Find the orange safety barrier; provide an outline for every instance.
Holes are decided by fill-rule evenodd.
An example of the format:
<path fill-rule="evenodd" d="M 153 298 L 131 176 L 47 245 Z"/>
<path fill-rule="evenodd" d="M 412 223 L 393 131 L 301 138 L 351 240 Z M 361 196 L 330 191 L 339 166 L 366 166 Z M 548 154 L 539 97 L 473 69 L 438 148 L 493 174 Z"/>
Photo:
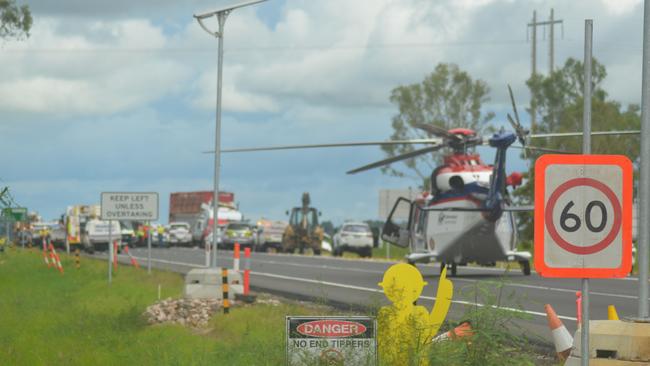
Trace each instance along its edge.
<path fill-rule="evenodd" d="M 247 246 L 244 251 L 244 255 L 245 259 L 244 262 L 244 274 L 243 283 L 244 281 L 243 287 L 244 285 L 243 293 L 245 296 L 249 295 L 250 277 L 250 261 L 251 249 Z"/>
<path fill-rule="evenodd" d="M 54 247 L 50 242 L 49 246 L 51 254 L 51 258 L 53 263 L 54 264 L 56 269 L 58 269 L 61 274 L 64 274 L 64 270 L 62 265 L 60 259 L 59 255 L 56 252 Z"/>
<path fill-rule="evenodd" d="M 51 264 L 49 260 L 48 259 L 48 254 L 46 242 L 44 237 L 42 240 L 43 254 L 44 261 L 45 263 L 48 267 L 49 269 L 51 266 Z"/>
<path fill-rule="evenodd" d="M 471 326 L 471 322 L 465 321 L 455 328 L 444 333 L 438 335 L 431 340 L 434 342 L 438 342 L 448 340 L 455 340 L 472 336 L 474 332 Z"/>
<path fill-rule="evenodd" d="M 133 257 L 129 251 L 128 245 L 124 247 L 124 250 L 125 252 L 129 257 L 132 265 L 137 268 L 140 268 L 139 264 L 135 258 L 136 257 Z"/>

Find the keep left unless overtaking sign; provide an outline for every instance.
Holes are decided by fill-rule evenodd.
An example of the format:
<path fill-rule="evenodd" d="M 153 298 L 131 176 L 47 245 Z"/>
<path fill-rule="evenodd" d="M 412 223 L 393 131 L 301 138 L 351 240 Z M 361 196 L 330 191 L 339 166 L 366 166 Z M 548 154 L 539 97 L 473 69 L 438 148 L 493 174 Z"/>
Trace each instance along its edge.
<path fill-rule="evenodd" d="M 544 155 L 537 159 L 535 166 L 535 269 L 542 277 L 593 278 L 623 277 L 630 273 L 632 262 L 632 207 L 633 171 L 632 164 L 627 157 L 616 155 Z"/>
<path fill-rule="evenodd" d="M 152 192 L 101 192 L 101 220 L 125 220 L 148 221 L 154 221 L 158 220 L 158 212 L 159 206 L 158 193 Z"/>

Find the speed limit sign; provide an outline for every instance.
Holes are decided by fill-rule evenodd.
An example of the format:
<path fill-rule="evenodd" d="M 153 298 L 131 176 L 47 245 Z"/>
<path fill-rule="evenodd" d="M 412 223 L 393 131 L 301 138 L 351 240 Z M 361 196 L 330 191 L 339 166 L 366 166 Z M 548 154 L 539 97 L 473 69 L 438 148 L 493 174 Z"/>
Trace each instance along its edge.
<path fill-rule="evenodd" d="M 624 277 L 630 272 L 632 260 L 632 164 L 627 157 L 615 155 L 544 155 L 535 162 L 535 257 L 534 262 L 536 271 L 545 277 L 591 278 Z"/>

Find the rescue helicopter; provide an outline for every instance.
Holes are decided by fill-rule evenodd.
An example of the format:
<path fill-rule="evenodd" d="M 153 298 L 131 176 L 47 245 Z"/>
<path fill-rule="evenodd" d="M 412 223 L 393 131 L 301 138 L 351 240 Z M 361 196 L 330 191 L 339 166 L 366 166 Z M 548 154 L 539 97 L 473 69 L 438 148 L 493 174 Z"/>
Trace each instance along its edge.
<path fill-rule="evenodd" d="M 420 263 L 441 262 L 441 271 L 447 264 L 453 277 L 457 275 L 457 266 L 472 263 L 485 266 L 493 266 L 498 262 L 518 262 L 524 275 L 530 275 L 530 252 L 517 250 L 518 239 L 516 212 L 532 211 L 532 206 L 514 206 L 507 187 L 515 188 L 522 183 L 523 174 L 516 172 L 506 176 L 506 153 L 509 148 L 517 148 L 546 153 L 568 153 L 564 151 L 543 148 L 527 145 L 530 139 L 539 138 L 581 136 L 583 132 L 532 134 L 521 125 L 511 88 L 508 85 L 514 116 L 507 114 L 508 121 L 514 131 L 501 130 L 490 136 L 480 136 L 473 130 L 464 128 L 444 129 L 431 124 L 418 124 L 414 126 L 426 132 L 431 137 L 426 139 L 281 146 L 223 149 L 222 153 L 359 146 L 374 146 L 408 144 L 419 144 L 428 146 L 382 160 L 348 171 L 347 174 L 355 174 L 444 149 L 450 150 L 443 158 L 443 164 L 432 170 L 429 190 L 424 192 L 421 197 L 412 201 L 402 197 L 396 201 L 384 225 L 381 238 L 386 242 L 410 249 L 405 259 L 411 264 Z M 487 146 L 496 149 L 494 164 L 485 164 L 473 149 L 478 146 Z M 639 131 L 599 131 L 591 135 L 639 134 Z"/>

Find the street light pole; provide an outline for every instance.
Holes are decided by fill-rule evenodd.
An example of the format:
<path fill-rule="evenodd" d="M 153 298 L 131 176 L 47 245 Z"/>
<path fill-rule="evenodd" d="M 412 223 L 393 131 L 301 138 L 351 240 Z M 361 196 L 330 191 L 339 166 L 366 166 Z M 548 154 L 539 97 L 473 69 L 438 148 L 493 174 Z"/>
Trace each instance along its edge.
<path fill-rule="evenodd" d="M 211 267 L 217 268 L 218 219 L 219 186 L 220 174 L 221 148 L 221 121 L 222 79 L 223 57 L 223 39 L 225 23 L 227 17 L 230 13 L 234 9 L 263 2 L 267 0 L 253 0 L 232 5 L 210 12 L 198 15 L 194 15 L 200 25 L 205 31 L 218 39 L 218 54 L 217 77 L 216 117 L 215 152 L 215 159 L 213 209 L 213 221 L 212 254 Z M 218 32 L 213 32 L 207 27 L 202 20 L 216 16 L 218 21 Z"/>

